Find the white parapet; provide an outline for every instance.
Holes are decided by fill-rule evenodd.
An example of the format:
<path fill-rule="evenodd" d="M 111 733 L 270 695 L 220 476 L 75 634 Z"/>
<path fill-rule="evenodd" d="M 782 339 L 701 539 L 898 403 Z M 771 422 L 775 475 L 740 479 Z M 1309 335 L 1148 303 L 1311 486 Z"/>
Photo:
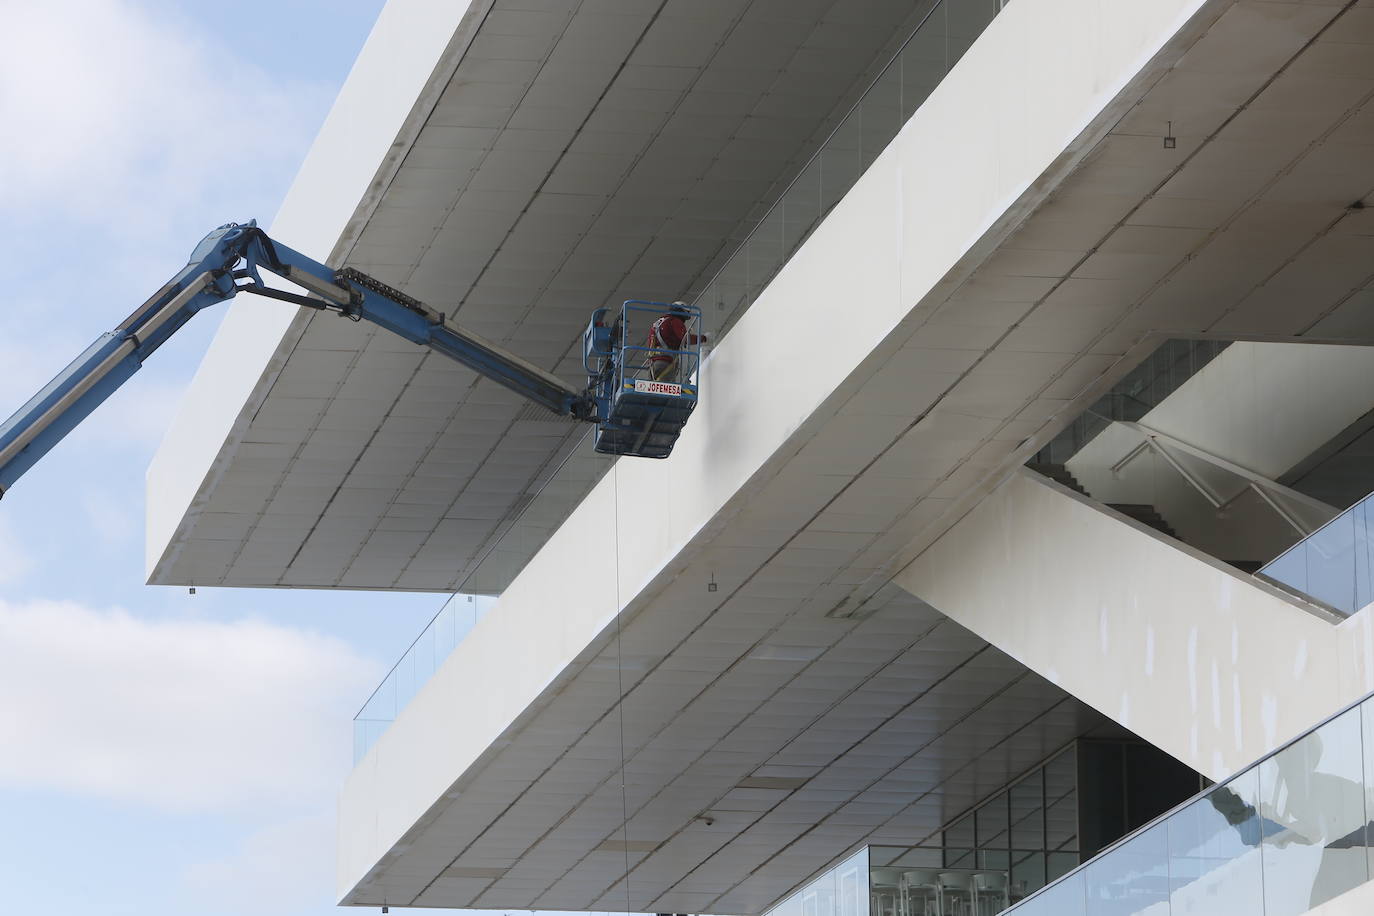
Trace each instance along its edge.
<path fill-rule="evenodd" d="M 1276 589 L 1028 471 L 1020 471 L 923 553 L 896 578 L 897 583 L 1042 675 L 1209 777 L 1222 780 L 1370 690 L 1370 612 L 1341 621 L 1289 598 Z"/>

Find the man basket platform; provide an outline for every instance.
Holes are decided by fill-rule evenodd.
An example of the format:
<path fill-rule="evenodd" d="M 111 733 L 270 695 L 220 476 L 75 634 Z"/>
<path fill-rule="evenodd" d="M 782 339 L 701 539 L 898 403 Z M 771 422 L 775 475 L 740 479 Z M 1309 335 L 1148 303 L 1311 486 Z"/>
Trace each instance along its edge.
<path fill-rule="evenodd" d="M 640 457 L 667 458 L 697 403 L 701 347 L 706 337 L 701 331 L 701 312 L 692 305 L 626 299 L 614 321 L 606 321 L 610 309 L 597 309 L 584 334 L 584 365 L 590 377 L 595 376 L 594 393 L 602 420 L 597 427 L 594 446 L 598 452 Z"/>

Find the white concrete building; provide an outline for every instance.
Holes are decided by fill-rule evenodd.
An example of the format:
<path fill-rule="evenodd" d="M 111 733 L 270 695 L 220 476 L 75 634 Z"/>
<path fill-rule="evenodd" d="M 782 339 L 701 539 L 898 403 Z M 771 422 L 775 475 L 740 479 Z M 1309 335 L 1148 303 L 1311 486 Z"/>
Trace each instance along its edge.
<path fill-rule="evenodd" d="M 498 595 L 489 612 L 452 605 L 359 717 L 358 763 L 340 801 L 339 896 L 344 904 L 825 916 L 1023 913 L 1336 913 L 1367 907 L 1374 797 L 1374 712 L 1352 705 L 1374 690 L 1374 571 L 1363 499 L 1374 485 L 1374 129 L 1374 0 L 390 0 L 271 230 L 290 246 L 375 275 L 572 382 L 581 376 L 581 332 L 591 309 L 630 298 L 687 299 L 704 309 L 714 339 L 699 377 L 702 401 L 670 459 L 611 461 L 591 450 L 584 426 L 547 415 L 437 355 L 324 313 L 237 301 L 149 473 L 148 579 L 165 584 L 424 590 Z M 1213 781 L 1211 794 L 1079 869 L 1080 863 Z"/>

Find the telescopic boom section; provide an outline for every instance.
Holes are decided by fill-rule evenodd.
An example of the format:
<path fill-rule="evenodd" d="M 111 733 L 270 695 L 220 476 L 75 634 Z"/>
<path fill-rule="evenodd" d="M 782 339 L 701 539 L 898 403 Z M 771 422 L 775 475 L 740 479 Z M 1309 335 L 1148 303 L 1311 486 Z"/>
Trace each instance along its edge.
<path fill-rule="evenodd" d="M 221 226 L 202 239 L 184 268 L 114 330 L 105 333 L 0 427 L 0 495 L 138 370 L 146 358 L 200 310 L 246 291 L 371 322 L 415 343 L 432 348 L 558 414 L 596 422 L 596 398 L 498 346 L 447 322 L 445 315 L 351 268 L 337 271 L 277 243 L 251 222 Z M 260 275 L 264 269 L 306 289 L 312 297 L 265 286 Z"/>

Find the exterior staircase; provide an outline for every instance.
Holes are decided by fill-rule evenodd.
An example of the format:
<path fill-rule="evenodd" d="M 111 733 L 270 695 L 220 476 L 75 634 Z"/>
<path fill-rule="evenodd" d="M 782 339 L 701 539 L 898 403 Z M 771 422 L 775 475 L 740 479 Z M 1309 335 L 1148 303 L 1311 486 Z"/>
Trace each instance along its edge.
<path fill-rule="evenodd" d="M 1123 504 L 1106 504 L 1109 508 L 1138 521 L 1163 534 L 1176 540 L 1181 540 L 1177 533 L 1157 511 L 1153 506 L 1145 504 L 1121 503 Z M 1060 464 L 1030 463 L 1028 468 L 1088 498 L 1093 498 L 1080 484 L 1073 474 Z"/>
<path fill-rule="evenodd" d="M 1186 539 L 1182 538 L 1153 506 L 1146 504 L 1107 503 L 1108 507 L 1140 522 L 1168 537 L 1187 544 Z M 1090 499 L 1095 499 L 1062 464 L 1029 462 L 1026 467 Z M 1256 560 L 1225 560 L 1228 564 L 1248 574 L 1254 574 L 1265 564 Z"/>

